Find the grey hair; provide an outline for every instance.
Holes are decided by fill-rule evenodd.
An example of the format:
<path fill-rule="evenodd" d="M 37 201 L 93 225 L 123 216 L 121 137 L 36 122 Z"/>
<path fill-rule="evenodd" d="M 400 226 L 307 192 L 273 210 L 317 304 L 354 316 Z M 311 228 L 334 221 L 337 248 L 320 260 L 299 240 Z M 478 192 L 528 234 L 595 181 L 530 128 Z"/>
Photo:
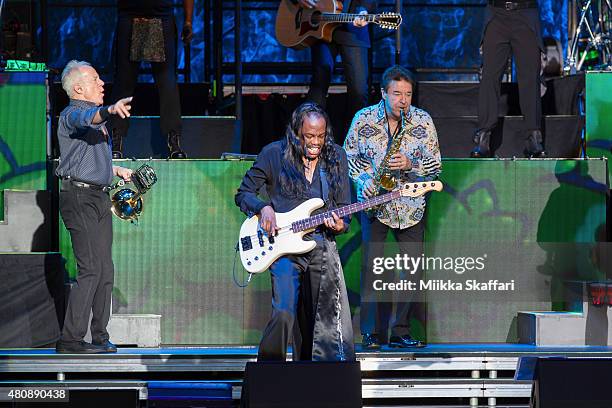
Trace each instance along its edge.
<path fill-rule="evenodd" d="M 62 73 L 61 78 L 62 86 L 64 90 L 65 90 L 69 97 L 72 97 L 74 90 L 74 86 L 76 82 L 80 79 L 82 75 L 78 69 L 85 66 L 91 66 L 91 64 L 85 61 L 71 60 L 66 65 Z"/>

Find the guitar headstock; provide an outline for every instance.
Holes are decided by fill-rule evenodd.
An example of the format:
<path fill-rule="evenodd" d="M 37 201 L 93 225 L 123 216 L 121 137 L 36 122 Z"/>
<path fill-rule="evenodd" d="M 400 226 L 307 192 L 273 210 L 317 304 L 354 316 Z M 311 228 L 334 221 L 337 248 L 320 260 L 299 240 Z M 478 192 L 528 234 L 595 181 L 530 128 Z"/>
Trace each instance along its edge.
<path fill-rule="evenodd" d="M 402 196 L 417 197 L 422 195 L 430 191 L 442 191 L 444 185 L 439 181 L 429 181 L 425 182 L 408 183 L 404 184 L 400 190 Z"/>
<path fill-rule="evenodd" d="M 378 24 L 382 28 L 391 30 L 395 30 L 399 28 L 402 22 L 402 18 L 401 14 L 388 12 L 384 12 L 386 13 L 377 14 L 374 23 Z"/>

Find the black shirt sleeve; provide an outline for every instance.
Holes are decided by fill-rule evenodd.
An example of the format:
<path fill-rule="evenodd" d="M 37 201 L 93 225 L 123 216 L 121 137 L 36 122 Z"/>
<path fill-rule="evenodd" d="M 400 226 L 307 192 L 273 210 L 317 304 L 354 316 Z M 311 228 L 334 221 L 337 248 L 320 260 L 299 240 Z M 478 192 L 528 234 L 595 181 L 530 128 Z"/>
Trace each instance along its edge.
<path fill-rule="evenodd" d="M 271 204 L 263 201 L 258 197 L 258 192 L 264 184 L 271 184 L 273 180 L 270 156 L 271 149 L 264 149 L 258 156 L 252 167 L 247 171 L 235 196 L 235 202 L 242 212 L 248 215 L 249 217 L 259 213 L 263 207 Z"/>

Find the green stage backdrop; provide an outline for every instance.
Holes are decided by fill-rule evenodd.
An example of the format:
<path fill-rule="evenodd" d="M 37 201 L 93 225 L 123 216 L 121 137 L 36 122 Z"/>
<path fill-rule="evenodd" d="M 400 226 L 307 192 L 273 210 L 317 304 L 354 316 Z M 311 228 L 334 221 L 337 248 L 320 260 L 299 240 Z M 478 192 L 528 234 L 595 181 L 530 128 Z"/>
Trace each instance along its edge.
<path fill-rule="evenodd" d="M 115 219 L 114 257 L 116 274 L 113 309 L 115 313 L 157 313 L 162 315 L 162 341 L 166 344 L 256 344 L 270 312 L 269 274 L 265 273 L 256 276 L 246 290 L 233 284 L 232 272 L 240 282 L 245 278 L 239 261 L 234 257 L 238 231 L 244 217 L 234 204 L 234 194 L 251 162 L 233 161 L 161 161 L 151 161 L 160 180 L 145 197 L 144 212 L 138 225 Z M 444 243 L 473 243 L 476 248 L 492 249 L 494 245 L 519 244 L 527 251 L 535 252 L 536 260 L 515 270 L 516 276 L 541 277 L 545 284 L 555 286 L 555 268 L 542 268 L 552 250 L 541 243 L 570 242 L 593 243 L 597 231 L 605 222 L 607 162 L 603 160 L 514 160 L 468 160 L 445 160 L 442 179 L 446 190 L 430 195 L 426 236 L 430 253 L 443 250 Z M 551 310 L 552 301 L 536 294 L 524 293 L 514 299 L 500 300 L 469 296 L 459 300 L 429 299 L 426 307 L 427 321 L 426 328 L 415 319 L 415 332 L 430 342 L 487 341 L 492 342 L 515 341 L 514 319 L 518 310 Z M 338 238 L 354 316 L 354 328 L 358 334 L 359 276 L 361 263 L 359 222 L 354 217 L 349 233 Z M 67 234 L 63 231 L 60 244 L 73 274 L 74 263 Z M 121 161 L 121 165 L 137 168 L 141 161 Z M 582 274 L 590 278 L 598 276 L 592 268 Z"/>
<path fill-rule="evenodd" d="M 46 73 L 20 73 L 0 73 L 0 193 L 5 189 L 32 190 L 46 190 L 46 80 Z M 4 202 L 0 198 L 0 220 L 4 215 L 3 207 Z"/>

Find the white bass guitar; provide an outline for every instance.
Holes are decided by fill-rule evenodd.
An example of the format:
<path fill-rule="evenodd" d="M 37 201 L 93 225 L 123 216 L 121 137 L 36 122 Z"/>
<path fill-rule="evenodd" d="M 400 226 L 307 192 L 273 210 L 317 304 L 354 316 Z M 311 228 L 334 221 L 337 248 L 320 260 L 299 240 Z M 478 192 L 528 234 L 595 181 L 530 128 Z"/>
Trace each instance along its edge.
<path fill-rule="evenodd" d="M 405 183 L 401 188 L 385 194 L 371 198 L 362 202 L 352 204 L 312 216 L 309 215 L 315 210 L 322 207 L 324 203 L 322 199 L 318 198 L 309 199 L 292 210 L 285 213 L 276 213 L 276 220 L 279 230 L 277 236 L 271 237 L 261 228 L 258 215 L 253 216 L 244 221 L 241 227 L 238 245 L 241 261 L 246 271 L 253 274 L 264 272 L 275 260 L 284 255 L 306 253 L 315 248 L 317 242 L 303 240 L 303 236 L 323 224 L 325 219 L 331 217 L 331 213 L 334 212 L 341 217 L 385 203 L 404 196 L 416 197 L 431 191 L 441 191 L 444 185 L 439 181 L 431 181 L 427 182 Z"/>

